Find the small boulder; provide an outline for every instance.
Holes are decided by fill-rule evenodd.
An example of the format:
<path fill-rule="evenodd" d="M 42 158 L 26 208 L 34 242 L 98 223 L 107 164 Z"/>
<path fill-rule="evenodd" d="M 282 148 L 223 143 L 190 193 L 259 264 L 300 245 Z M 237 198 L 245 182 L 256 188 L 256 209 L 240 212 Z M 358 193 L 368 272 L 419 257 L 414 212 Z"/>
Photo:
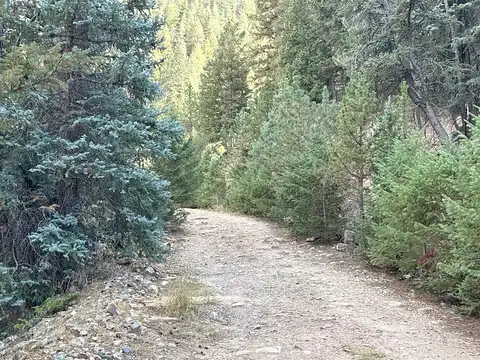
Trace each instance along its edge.
<path fill-rule="evenodd" d="M 126 346 L 122 348 L 122 352 L 126 354 L 132 353 L 133 351 L 133 349 L 131 347 L 127 346 Z"/>
<path fill-rule="evenodd" d="M 146 268 L 145 271 L 150 274 L 152 274 L 152 275 L 156 273 L 155 269 L 152 267 L 150 266 Z"/>
<path fill-rule="evenodd" d="M 112 316 L 116 316 L 120 314 L 120 312 L 118 308 L 114 303 L 110 303 L 107 307 L 106 311 Z"/>
<path fill-rule="evenodd" d="M 140 335 L 142 332 L 142 326 L 139 321 L 134 321 L 130 326 L 130 331 L 135 334 L 138 335 Z"/>

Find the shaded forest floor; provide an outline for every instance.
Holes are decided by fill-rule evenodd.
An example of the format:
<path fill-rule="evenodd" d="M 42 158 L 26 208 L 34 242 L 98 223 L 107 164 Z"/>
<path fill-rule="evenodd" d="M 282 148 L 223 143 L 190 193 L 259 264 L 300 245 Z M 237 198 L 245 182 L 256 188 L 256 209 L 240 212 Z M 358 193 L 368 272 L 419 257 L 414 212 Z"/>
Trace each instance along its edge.
<path fill-rule="evenodd" d="M 345 253 L 338 252 L 330 247 L 300 243 L 273 224 L 247 217 L 203 210 L 189 210 L 190 215 L 183 231 L 172 237 L 173 252 L 166 263 L 153 266 L 117 266 L 106 278 L 95 283 L 76 305 L 50 319 L 45 319 L 32 329 L 30 337 L 7 345 L 2 358 L 13 359 L 207 359 L 358 359 L 362 360 L 385 359 L 480 359 L 480 328 L 477 320 L 467 319 L 413 291 L 386 274 L 369 270 Z"/>

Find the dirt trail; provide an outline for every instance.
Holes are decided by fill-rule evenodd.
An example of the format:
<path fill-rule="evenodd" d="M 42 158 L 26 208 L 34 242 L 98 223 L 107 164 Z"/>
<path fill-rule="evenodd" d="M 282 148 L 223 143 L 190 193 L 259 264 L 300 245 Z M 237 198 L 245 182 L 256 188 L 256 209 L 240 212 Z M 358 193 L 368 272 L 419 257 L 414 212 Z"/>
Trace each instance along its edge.
<path fill-rule="evenodd" d="M 315 247 L 297 242 L 275 225 L 248 217 L 191 209 L 185 230 L 171 236 L 173 251 L 165 263 L 151 264 L 136 261 L 130 264 L 118 263 L 112 259 L 106 262 L 103 276 L 99 276 L 82 294 L 79 302 L 50 318 L 45 318 L 26 334 L 0 341 L 0 360 L 191 360 L 196 359 L 229 360 L 306 360 L 313 359 L 358 360 L 401 359 L 411 360 L 452 359 L 459 360 L 480 359 L 479 320 L 468 320 L 435 303 L 424 301 L 406 287 L 385 274 L 368 270 L 352 258 L 329 247 Z M 173 300 L 175 310 L 184 305 L 200 304 L 198 315 L 186 310 L 182 321 L 168 310 Z M 184 288 L 180 284 L 192 284 Z"/>
<path fill-rule="evenodd" d="M 274 225 L 247 217 L 199 210 L 189 210 L 190 214 L 183 237 L 174 244 L 174 253 L 169 260 L 172 269 L 203 282 L 217 297 L 217 304 L 204 307 L 199 319 L 209 330 L 209 336 L 203 335 L 204 349 L 202 356 L 206 359 L 339 359 L 412 359 L 480 359 L 480 345 L 473 335 L 465 334 L 469 322 L 454 315 L 451 310 L 415 298 L 412 292 L 395 290 L 395 281 L 386 276 L 368 271 L 345 255 L 327 247 L 312 247 L 306 244 L 299 244 Z M 462 333 L 454 329 L 463 329 Z"/>

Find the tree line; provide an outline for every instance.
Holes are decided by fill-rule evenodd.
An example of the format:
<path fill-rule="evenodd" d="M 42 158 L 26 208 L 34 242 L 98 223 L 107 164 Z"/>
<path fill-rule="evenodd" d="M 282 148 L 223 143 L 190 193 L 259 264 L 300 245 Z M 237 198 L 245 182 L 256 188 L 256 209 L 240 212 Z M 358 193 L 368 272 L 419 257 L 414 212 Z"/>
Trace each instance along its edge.
<path fill-rule="evenodd" d="M 221 207 L 245 213 L 274 219 L 290 227 L 295 233 L 325 241 L 339 241 L 345 229 L 355 229 L 357 242 L 370 264 L 399 272 L 416 284 L 439 294 L 449 294 L 467 313 L 476 314 L 480 309 L 480 244 L 478 221 L 478 137 L 475 125 L 478 114 L 480 1 L 393 0 L 371 1 L 344 0 L 335 2 L 319 0 L 213 1 L 196 0 L 181 2 L 164 0 L 162 4 L 168 31 L 161 34 L 171 46 L 157 51 L 156 56 L 164 60 L 155 77 L 165 84 L 166 104 L 189 131 L 183 142 L 171 176 L 178 185 L 172 189 L 190 189 L 181 200 L 186 206 Z"/>

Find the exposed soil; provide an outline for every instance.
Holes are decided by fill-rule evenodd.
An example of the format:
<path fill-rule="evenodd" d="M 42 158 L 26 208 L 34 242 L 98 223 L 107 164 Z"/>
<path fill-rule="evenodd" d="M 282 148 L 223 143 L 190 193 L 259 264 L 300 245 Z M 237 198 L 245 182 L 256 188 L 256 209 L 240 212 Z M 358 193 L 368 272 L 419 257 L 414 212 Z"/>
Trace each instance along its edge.
<path fill-rule="evenodd" d="M 408 360 L 441 359 L 467 360 L 480 358 L 480 333 L 476 320 L 463 318 L 451 309 L 434 302 L 401 284 L 389 275 L 367 269 L 347 254 L 326 246 L 315 246 L 297 241 L 275 225 L 249 217 L 202 210 L 189 210 L 190 214 L 184 231 L 172 237 L 172 254 L 165 264 L 139 269 L 118 266 L 118 272 L 94 285 L 78 304 L 54 318 L 45 320 L 35 327 L 29 339 L 8 343 L 2 358 L 15 359 L 65 359 L 77 358 L 94 359 L 256 359 L 260 360 L 347 359 L 404 359 Z M 185 277 L 203 285 L 209 294 L 208 301 L 203 301 L 199 313 L 184 320 L 168 317 L 164 305 L 170 283 L 179 277 Z M 107 310 L 112 303 L 119 309 L 118 314 L 110 314 Z M 45 342 L 45 333 L 50 337 L 50 342 Z"/>

